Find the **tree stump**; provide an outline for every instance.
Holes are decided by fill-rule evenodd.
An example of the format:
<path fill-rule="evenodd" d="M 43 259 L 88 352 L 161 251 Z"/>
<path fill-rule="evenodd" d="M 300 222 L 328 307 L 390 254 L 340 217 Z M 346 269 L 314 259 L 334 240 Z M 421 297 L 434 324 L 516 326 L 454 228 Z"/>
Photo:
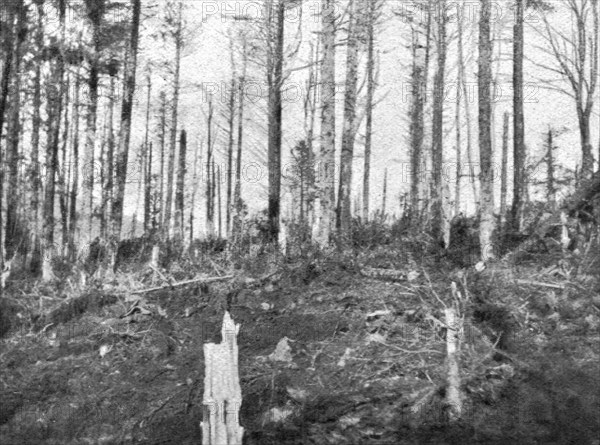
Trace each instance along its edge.
<path fill-rule="evenodd" d="M 242 402 L 241 387 L 239 381 L 237 336 L 240 326 L 235 324 L 229 313 L 225 311 L 222 328 L 222 340 L 220 344 L 208 343 L 204 345 L 205 369 L 204 392 L 203 401 L 204 411 L 203 420 L 201 424 L 203 435 L 202 445 L 242 445 L 243 428 L 239 424 L 239 412 Z"/>
<path fill-rule="evenodd" d="M 447 328 L 446 340 L 447 358 L 447 379 L 446 402 L 449 420 L 453 421 L 459 419 L 462 414 L 462 403 L 460 389 L 461 381 L 458 358 L 459 354 L 459 336 L 462 328 L 460 318 L 458 317 L 454 308 L 445 308 L 445 320 Z"/>

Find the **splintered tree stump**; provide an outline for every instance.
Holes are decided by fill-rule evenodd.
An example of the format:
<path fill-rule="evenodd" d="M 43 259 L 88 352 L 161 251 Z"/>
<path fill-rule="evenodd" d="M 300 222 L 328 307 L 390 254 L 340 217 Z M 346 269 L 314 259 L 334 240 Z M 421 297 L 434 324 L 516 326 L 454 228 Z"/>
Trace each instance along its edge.
<path fill-rule="evenodd" d="M 225 311 L 222 328 L 222 340 L 220 344 L 208 343 L 204 345 L 205 369 L 204 392 L 203 402 L 204 410 L 203 420 L 201 424 L 203 436 L 202 445 L 242 445 L 243 428 L 239 424 L 239 412 L 242 401 L 241 387 L 239 381 L 237 336 L 241 325 L 234 323 L 229 313 Z"/>
<path fill-rule="evenodd" d="M 461 380 L 460 375 L 458 358 L 459 352 L 459 337 L 461 329 L 461 319 L 458 317 L 454 308 L 445 308 L 445 320 L 447 328 L 446 340 L 447 356 L 447 378 L 446 405 L 448 409 L 448 418 L 452 421 L 459 419 L 462 414 L 462 403 L 460 391 Z"/>

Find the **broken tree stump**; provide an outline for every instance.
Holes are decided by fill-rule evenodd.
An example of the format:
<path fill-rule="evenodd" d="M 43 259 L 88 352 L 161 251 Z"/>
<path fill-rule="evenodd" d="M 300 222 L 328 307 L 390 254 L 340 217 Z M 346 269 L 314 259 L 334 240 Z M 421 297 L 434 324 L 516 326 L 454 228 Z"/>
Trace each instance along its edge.
<path fill-rule="evenodd" d="M 460 390 L 461 380 L 459 366 L 459 338 L 462 327 L 460 318 L 458 317 L 454 308 L 449 307 L 445 309 L 445 321 L 447 328 L 446 340 L 447 356 L 447 379 L 446 400 L 447 412 L 449 420 L 452 421 L 459 419 L 462 414 L 462 403 Z"/>
<path fill-rule="evenodd" d="M 243 428 L 239 424 L 239 413 L 242 401 L 241 388 L 239 380 L 237 336 L 239 332 L 240 325 L 234 323 L 229 313 L 225 311 L 222 328 L 222 339 L 220 344 L 208 343 L 204 345 L 205 371 L 203 404 L 204 408 L 203 420 L 201 424 L 203 436 L 202 445 L 242 445 Z"/>

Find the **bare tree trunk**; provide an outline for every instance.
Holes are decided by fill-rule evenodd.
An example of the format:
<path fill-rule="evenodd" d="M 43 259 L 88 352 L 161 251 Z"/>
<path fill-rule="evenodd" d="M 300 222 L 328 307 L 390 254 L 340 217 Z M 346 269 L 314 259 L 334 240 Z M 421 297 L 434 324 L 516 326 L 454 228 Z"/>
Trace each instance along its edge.
<path fill-rule="evenodd" d="M 210 189 L 211 197 L 211 214 L 214 222 L 216 215 L 215 216 L 216 201 L 216 186 L 217 188 L 216 179 L 216 168 L 214 159 L 215 157 L 213 154 L 213 159 L 211 167 L 211 191 Z M 215 231 L 216 227 L 213 226 L 213 234 Z"/>
<path fill-rule="evenodd" d="M 556 194 L 554 166 L 554 154 L 553 156 L 554 145 L 553 136 L 554 136 L 552 128 L 549 128 L 546 141 L 547 149 L 545 158 L 546 158 L 547 173 L 546 188 L 546 198 L 549 205 L 552 211 L 556 211 Z"/>
<path fill-rule="evenodd" d="M 577 110 L 582 151 L 582 174 L 585 179 L 589 179 L 592 177 L 594 169 L 593 170 L 594 161 L 592 151 L 590 128 L 590 119 L 593 106 L 587 106 L 587 103 L 585 107 L 578 105 Z"/>
<path fill-rule="evenodd" d="M 47 282 L 55 278 L 52 269 L 52 262 L 54 254 L 54 228 L 55 178 L 58 165 L 59 134 L 64 88 L 63 80 L 65 68 L 64 54 L 61 50 L 54 65 L 51 69 L 51 79 L 47 86 L 49 123 L 48 128 L 48 141 L 46 151 L 46 172 L 47 182 L 45 190 L 43 220 L 43 252 L 42 279 Z M 65 26 L 66 4 L 65 0 L 59 0 L 58 4 L 60 25 L 60 42 L 65 43 Z"/>
<path fill-rule="evenodd" d="M 148 233 L 150 229 L 151 197 L 152 155 L 152 146 L 149 140 L 149 130 L 151 106 L 151 92 L 152 90 L 151 75 L 150 69 L 149 68 L 146 77 L 148 86 L 146 112 L 146 120 L 144 144 L 144 151 L 146 155 L 143 167 L 144 196 L 144 233 Z"/>
<path fill-rule="evenodd" d="M 501 227 L 504 227 L 506 217 L 507 197 L 507 179 L 508 157 L 508 147 L 509 115 L 506 111 L 504 114 L 503 130 L 502 151 L 501 178 L 501 185 L 500 208 L 500 223 Z"/>
<path fill-rule="evenodd" d="M 177 179 L 177 183 L 175 199 L 175 236 L 179 238 L 183 243 L 184 233 L 184 191 L 185 183 L 186 165 L 187 143 L 187 134 L 185 130 L 181 130 L 180 137 L 179 164 Z"/>
<path fill-rule="evenodd" d="M 143 183 L 145 158 L 145 147 L 143 143 L 142 143 L 139 149 L 137 166 L 139 174 L 137 177 L 137 190 L 135 202 L 134 212 L 132 218 L 131 230 L 129 237 L 132 238 L 136 236 L 137 228 L 139 206 L 143 207 L 142 208 L 142 214 L 144 210 L 143 191 L 144 190 Z"/>
<path fill-rule="evenodd" d="M 491 92 L 492 76 L 491 67 L 493 46 L 490 36 L 490 21 L 491 5 L 490 0 L 481 0 L 481 6 L 479 28 L 479 54 L 478 91 L 479 113 L 479 139 L 481 171 L 480 175 L 481 193 L 481 213 L 479 234 L 482 260 L 486 261 L 494 257 L 492 238 L 495 223 L 494 210 L 493 179 L 491 133 Z"/>
<path fill-rule="evenodd" d="M 164 222 L 164 211 L 165 207 L 164 204 L 165 196 L 164 192 L 165 180 L 165 150 L 166 128 L 166 95 L 164 91 L 160 91 L 160 108 L 159 113 L 160 117 L 159 130 L 160 156 L 160 184 L 159 188 L 160 208 L 160 225 L 163 226 Z"/>
<path fill-rule="evenodd" d="M 64 103 L 64 122 L 62 142 L 62 158 L 60 167 L 58 171 L 59 204 L 61 215 L 61 239 L 63 252 L 67 248 L 68 233 L 68 181 L 69 169 L 67 165 L 68 138 L 69 134 L 69 128 L 70 124 L 69 119 L 69 109 L 68 105 L 70 102 L 70 74 L 68 70 L 66 73 L 66 81 Z"/>
<path fill-rule="evenodd" d="M 2 78 L 0 86 L 0 141 L 3 133 L 7 100 L 10 88 L 9 89 L 12 72 L 12 65 L 13 61 L 12 52 L 14 50 L 12 46 L 14 41 L 13 30 L 12 25 L 0 30 L 2 33 L 4 47 L 7 49 L 6 54 L 6 58 L 3 64 L 2 74 Z M 11 7 L 8 7 L 7 18 L 7 23 L 14 24 L 14 15 L 15 9 Z"/>
<path fill-rule="evenodd" d="M 101 190 L 101 197 L 100 208 L 98 214 L 99 220 L 100 234 L 99 239 L 106 240 L 108 236 L 107 229 L 107 207 L 109 203 L 108 199 L 105 199 L 105 188 L 107 180 L 107 167 L 105 159 L 108 155 L 107 143 L 110 132 L 108 124 L 108 117 L 105 115 L 99 151 L 99 157 L 98 162 L 100 166 L 99 179 Z M 110 114 L 107 110 L 105 114 Z"/>
<path fill-rule="evenodd" d="M 217 172 L 217 179 L 216 177 L 217 185 L 217 194 L 218 216 L 218 237 L 222 239 L 222 201 L 221 196 L 222 198 L 221 189 L 221 170 L 220 166 Z"/>
<path fill-rule="evenodd" d="M 200 144 L 199 150 L 197 147 L 195 154 L 193 174 L 192 183 L 192 192 L 190 205 L 189 220 L 189 240 L 191 245 L 193 241 L 194 227 L 195 201 L 198 187 L 197 182 L 199 171 L 203 167 L 201 166 L 202 152 L 202 144 Z"/>
<path fill-rule="evenodd" d="M 315 205 L 315 220 L 313 238 L 320 247 L 325 247 L 329 244 L 329 240 L 334 220 L 335 192 L 334 193 L 335 167 L 335 99 L 336 89 L 335 78 L 336 10 L 334 0 L 322 0 L 322 22 L 321 37 L 323 45 L 323 57 L 321 65 L 321 135 L 320 150 L 318 162 L 317 190 L 318 199 Z"/>
<path fill-rule="evenodd" d="M 147 221 L 145 233 L 148 234 L 152 233 L 154 231 L 152 211 L 153 180 L 152 170 L 153 166 L 153 144 L 150 140 L 148 147 L 148 155 L 144 181 L 145 181 L 144 203 L 145 221 Z"/>
<path fill-rule="evenodd" d="M 80 70 L 77 68 L 75 83 L 75 95 L 72 114 L 73 128 L 73 147 L 72 151 L 73 157 L 73 173 L 69 204 L 69 255 L 74 259 L 76 255 L 75 239 L 78 219 L 77 214 L 77 197 L 79 189 L 79 138 L 80 104 L 80 87 L 81 81 Z"/>
<path fill-rule="evenodd" d="M 4 126 L 6 108 L 9 91 L 9 87 L 12 71 L 13 31 L 13 26 L 0 28 L 0 35 L 4 48 L 6 48 L 5 54 L 6 58 L 3 64 L 2 74 L 2 78 L 0 82 L 0 143 L 1 143 Z M 5 277 L 4 273 L 5 265 L 5 259 L 4 242 L 6 237 L 3 228 L 4 228 L 2 215 L 4 191 L 5 172 L 3 167 L 5 162 L 4 155 L 4 150 L 0 150 L 0 272 L 2 275 L 0 278 L 0 297 L 2 296 L 5 283 Z M 7 17 L 7 23 L 14 24 L 14 9 L 8 6 Z M 7 5 L 12 7 L 12 4 Z"/>
<path fill-rule="evenodd" d="M 238 239 L 241 234 L 242 220 L 242 207 L 241 184 L 241 171 L 242 159 L 243 137 L 244 100 L 245 89 L 245 79 L 247 67 L 247 43 L 244 37 L 242 52 L 243 58 L 242 76 L 241 74 L 238 84 L 239 97 L 238 112 L 238 135 L 237 146 L 236 169 L 234 197 L 235 213 L 233 227 L 233 238 Z"/>
<path fill-rule="evenodd" d="M 6 196 L 6 220 L 4 246 L 6 258 L 12 258 L 22 240 L 20 234 L 22 230 L 19 226 L 18 218 L 19 186 L 19 179 L 18 175 L 20 162 L 19 149 L 19 144 L 21 132 L 20 117 L 21 69 L 22 48 L 26 35 L 27 10 L 21 0 L 14 5 L 17 13 L 15 28 L 16 37 L 12 49 L 12 54 L 8 50 L 7 59 L 12 57 L 12 91 L 10 91 L 10 112 L 7 124 L 6 157 L 6 162 L 8 169 L 8 174 Z"/>
<path fill-rule="evenodd" d="M 366 123 L 364 165 L 363 182 L 363 207 L 362 211 L 364 222 L 368 221 L 369 217 L 370 185 L 371 149 L 372 141 L 372 124 L 373 104 L 375 84 L 374 77 L 374 40 L 375 0 L 367 2 L 367 64 L 366 68 L 367 72 L 367 86 L 366 109 Z"/>
<path fill-rule="evenodd" d="M 276 9 L 267 5 L 269 20 L 268 26 L 270 38 L 267 59 L 268 107 L 268 201 L 269 236 L 271 242 L 277 242 L 279 229 L 281 182 L 281 155 L 282 133 L 282 97 L 283 75 L 285 8 L 284 0 L 277 0 Z M 274 36 L 272 32 L 273 25 L 276 29 Z M 277 10 L 274 18 L 272 8 Z"/>
<path fill-rule="evenodd" d="M 164 219 L 163 224 L 164 235 L 167 239 L 170 236 L 172 223 L 171 219 L 173 199 L 173 189 L 177 136 L 178 103 L 179 99 L 181 52 L 183 44 L 182 27 L 182 3 L 179 4 L 176 28 L 173 34 L 175 45 L 175 67 L 173 89 L 173 102 L 171 112 L 170 147 L 168 160 L 167 183 Z"/>
<path fill-rule="evenodd" d="M 384 171 L 383 189 L 382 200 L 382 216 L 385 217 L 386 213 L 387 193 L 387 185 L 388 171 L 387 167 Z"/>
<path fill-rule="evenodd" d="M 27 267 L 30 267 L 38 250 L 39 242 L 39 236 L 41 227 L 40 220 L 40 195 L 42 187 L 40 175 L 40 136 L 41 118 L 40 113 L 42 105 L 41 89 L 42 87 L 42 62 L 36 64 L 33 92 L 32 116 L 31 157 L 31 161 L 29 173 L 29 179 L 31 187 L 30 204 L 33 213 L 30 227 L 32 231 L 31 236 L 32 241 L 27 258 Z M 43 41 L 44 35 L 43 31 L 44 9 L 42 1 L 36 2 L 37 26 L 35 37 L 35 43 L 36 51 L 40 54 L 43 49 Z"/>
<path fill-rule="evenodd" d="M 212 97 L 208 97 L 207 135 L 207 174 L 206 205 L 206 221 L 207 237 L 211 238 L 214 234 L 213 194 L 212 191 L 214 183 L 212 179 L 211 168 L 213 151 L 212 130 L 213 108 Z"/>
<path fill-rule="evenodd" d="M 356 25 L 356 15 L 355 0 L 349 0 L 348 11 L 348 33 L 344 111 L 339 182 L 337 212 L 337 224 L 341 236 L 346 238 L 350 236 L 351 221 L 352 217 L 350 208 L 351 202 L 352 171 L 353 155 L 354 149 L 356 109 L 358 56 L 358 43 Z"/>
<path fill-rule="evenodd" d="M 230 39 L 230 49 L 232 76 L 230 84 L 230 92 L 228 112 L 228 134 L 227 157 L 227 167 L 226 178 L 227 182 L 226 197 L 226 236 L 230 238 L 231 232 L 231 218 L 233 183 L 232 184 L 233 174 L 232 170 L 233 166 L 233 149 L 234 141 L 235 119 L 235 106 L 236 84 L 236 73 L 233 46 L 233 41 Z"/>
<path fill-rule="evenodd" d="M 96 2 L 86 2 L 86 11 L 87 17 L 90 22 L 92 29 L 93 48 L 89 61 L 89 68 L 88 87 L 89 101 L 87 105 L 86 130 L 86 135 L 84 151 L 84 163 L 83 168 L 84 176 L 81 205 L 81 214 L 87 224 L 81 232 L 83 244 L 88 244 L 92 237 L 94 205 L 93 204 L 94 174 L 94 154 L 97 126 L 97 120 L 99 76 L 99 63 L 101 44 L 101 25 L 106 8 L 106 0 L 101 0 Z"/>
<path fill-rule="evenodd" d="M 461 118 L 461 107 L 460 78 L 460 69 L 457 74 L 457 81 L 456 86 L 457 90 L 455 116 L 456 136 L 456 174 L 454 208 L 454 215 L 456 216 L 460 214 L 461 200 L 461 182 L 463 169 L 462 160 L 462 141 Z"/>
<path fill-rule="evenodd" d="M 436 44 L 437 52 L 437 64 L 434 82 L 433 115 L 432 138 L 432 158 L 433 186 L 431 191 L 432 207 L 432 235 L 434 240 L 439 244 L 443 244 L 443 228 L 444 214 L 442 182 L 443 154 L 443 126 L 444 92 L 446 54 L 446 23 L 447 21 L 445 0 L 441 0 L 436 4 L 437 8 L 436 14 L 437 26 Z"/>
<path fill-rule="evenodd" d="M 523 209 L 523 198 L 526 150 L 525 146 L 524 131 L 523 90 L 523 68 L 524 38 L 523 36 L 525 0 L 515 0 L 515 18 L 513 42 L 513 144 L 513 198 L 511 212 L 511 225 L 514 231 L 520 231 L 521 221 Z"/>
<path fill-rule="evenodd" d="M 433 32 L 432 27 L 434 15 L 432 11 L 436 3 L 432 0 L 426 0 L 424 3 L 427 9 L 426 35 L 425 46 L 425 56 L 423 88 L 424 93 L 423 100 L 423 108 L 427 111 L 428 93 L 429 71 L 432 45 L 431 44 Z M 429 218 L 432 213 L 432 209 L 431 194 L 433 175 L 425 175 L 419 179 L 420 191 L 420 197 L 423 202 L 419 223 L 424 222 L 426 226 L 430 224 Z M 426 172 L 432 171 L 432 153 L 430 149 L 422 152 L 423 158 L 422 162 Z M 424 119 L 423 124 L 424 136 L 426 133 L 426 122 Z M 423 216 L 425 216 L 427 221 L 423 221 Z"/>
<path fill-rule="evenodd" d="M 131 129 L 132 112 L 135 87 L 139 30 L 141 6 L 141 0 L 132 0 L 132 17 L 131 21 L 132 25 L 128 51 L 129 55 L 124 71 L 123 98 L 121 113 L 121 124 L 119 138 L 119 145 L 115 173 L 116 185 L 117 189 L 113 203 L 112 224 L 112 239 L 110 245 L 110 257 L 111 265 L 114 271 L 116 264 L 117 243 L 120 236 L 123 217 L 123 210 L 127 173 L 127 167 Z"/>
<path fill-rule="evenodd" d="M 306 220 L 311 227 L 314 220 L 314 202 L 316 194 L 315 185 L 315 166 L 314 139 L 314 130 L 317 106 L 317 97 L 319 93 L 318 82 L 318 75 L 317 66 L 319 62 L 319 41 L 317 41 L 316 49 L 313 55 L 313 45 L 311 44 L 311 55 L 310 59 L 312 63 L 309 74 L 307 93 L 305 100 L 305 110 L 306 134 L 308 157 L 308 170 L 306 180 Z"/>
<path fill-rule="evenodd" d="M 420 218 L 421 198 L 423 151 L 423 145 L 425 125 L 424 120 L 424 112 L 426 101 L 426 95 L 429 61 L 430 34 L 431 20 L 430 2 L 428 0 L 426 9 L 427 19 L 425 34 L 425 42 L 421 37 L 421 23 L 412 27 L 411 34 L 412 58 L 413 58 L 411 78 L 411 94 L 410 123 L 409 130 L 411 151 L 410 155 L 411 171 L 410 212 L 410 219 L 415 226 L 419 225 Z"/>
<path fill-rule="evenodd" d="M 108 117 L 106 125 L 108 131 L 106 149 L 106 158 L 103 167 L 105 167 L 105 175 L 102 194 L 102 199 L 100 215 L 100 231 L 102 240 L 108 237 L 107 221 L 112 220 L 112 209 L 114 181 L 114 160 L 115 146 L 114 125 L 115 89 L 116 75 L 110 75 L 110 82 L 108 104 Z"/>
<path fill-rule="evenodd" d="M 474 168 L 474 159 L 472 145 L 472 131 L 470 107 L 469 105 L 470 100 L 466 78 L 466 73 L 464 52 L 463 31 L 463 12 L 459 12 L 459 15 L 457 19 L 458 39 L 458 67 L 460 79 L 460 94 L 464 94 L 464 104 L 467 135 L 467 157 L 469 169 L 469 180 L 472 186 L 473 197 L 476 204 L 478 201 L 478 196 L 476 183 L 473 170 Z"/>

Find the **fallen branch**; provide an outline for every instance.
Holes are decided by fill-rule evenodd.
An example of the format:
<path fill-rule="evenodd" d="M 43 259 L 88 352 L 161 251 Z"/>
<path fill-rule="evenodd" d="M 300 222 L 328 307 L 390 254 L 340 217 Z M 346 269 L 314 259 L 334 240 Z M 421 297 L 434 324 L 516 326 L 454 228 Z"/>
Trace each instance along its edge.
<path fill-rule="evenodd" d="M 557 289 L 563 289 L 566 287 L 563 285 L 556 284 L 550 283 L 546 283 L 534 281 L 518 279 L 517 278 L 516 283 L 522 285 L 531 285 L 536 286 L 547 287 Z"/>
<path fill-rule="evenodd" d="M 172 282 L 172 279 L 171 278 L 167 278 L 159 269 L 151 264 L 148 266 L 157 274 L 158 274 L 161 279 L 170 286 L 171 286 Z"/>
<path fill-rule="evenodd" d="M 407 281 L 408 277 L 407 272 L 399 270 L 390 269 L 374 268 L 369 267 L 361 269 L 361 274 L 370 278 L 387 280 L 394 281 Z"/>
<path fill-rule="evenodd" d="M 237 277 L 237 281 L 240 288 L 252 288 L 259 287 L 268 282 L 272 278 L 280 272 L 278 271 L 273 272 L 258 278 L 249 278 Z M 274 280 L 277 281 L 279 280 Z"/>
<path fill-rule="evenodd" d="M 155 287 L 151 288 L 132 291 L 129 293 L 134 294 L 143 294 L 166 289 L 172 289 L 186 286 L 192 284 L 205 284 L 233 279 L 234 277 L 232 274 L 227 276 L 217 277 L 202 278 L 184 281 L 182 282 L 170 284 L 163 286 Z"/>

